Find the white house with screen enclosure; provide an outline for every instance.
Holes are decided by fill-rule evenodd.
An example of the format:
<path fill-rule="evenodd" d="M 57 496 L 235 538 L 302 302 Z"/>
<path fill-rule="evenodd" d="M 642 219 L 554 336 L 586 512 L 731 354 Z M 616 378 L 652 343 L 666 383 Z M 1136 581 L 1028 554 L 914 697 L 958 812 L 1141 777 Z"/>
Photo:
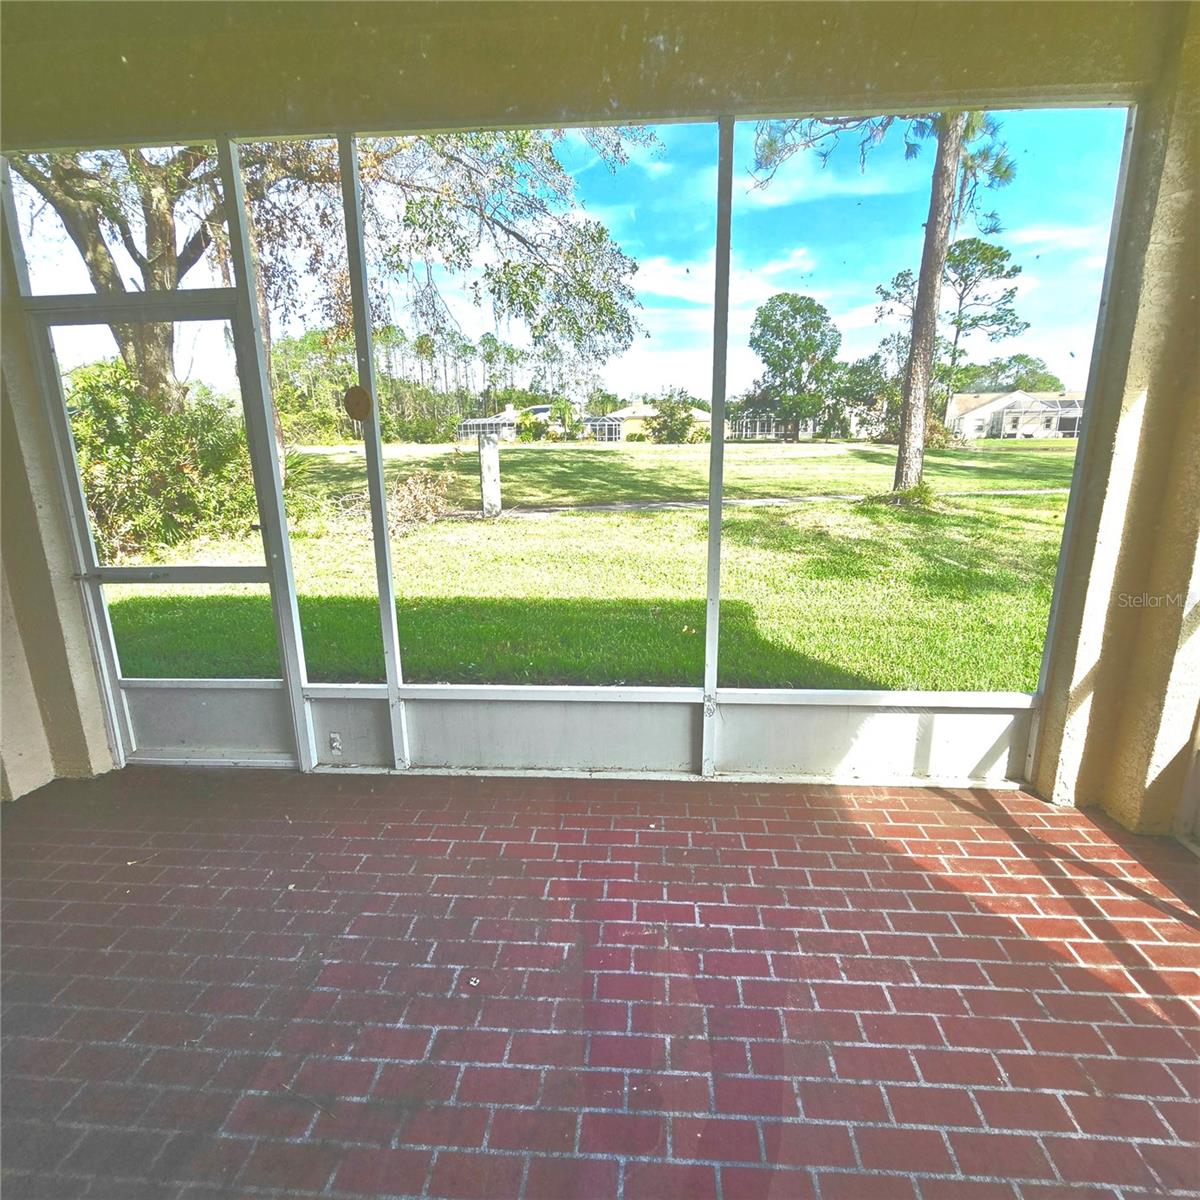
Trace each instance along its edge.
<path fill-rule="evenodd" d="M 598 441 L 618 441 L 627 440 L 633 435 L 645 435 L 647 431 L 647 421 L 659 415 L 657 407 L 643 399 L 638 399 L 625 406 L 603 416 L 585 417 L 585 425 L 590 435 Z M 712 418 L 709 411 L 691 406 L 689 412 L 695 426 L 710 430 Z"/>
<path fill-rule="evenodd" d="M 968 440 L 983 438 L 1073 438 L 1078 436 L 1083 412 L 1084 395 L 1083 391 L 1035 392 L 1012 390 L 1004 392 L 954 393 L 947 410 L 946 424 L 951 431 Z"/>

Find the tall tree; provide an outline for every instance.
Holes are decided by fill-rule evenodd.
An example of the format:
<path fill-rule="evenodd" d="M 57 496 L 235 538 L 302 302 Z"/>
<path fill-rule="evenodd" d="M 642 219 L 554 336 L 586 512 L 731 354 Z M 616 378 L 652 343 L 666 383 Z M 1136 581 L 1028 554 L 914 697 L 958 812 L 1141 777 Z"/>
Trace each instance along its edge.
<path fill-rule="evenodd" d="M 997 287 L 1020 276 L 1022 267 L 1011 263 L 1011 252 L 1000 246 L 975 237 L 955 241 L 947 252 L 943 284 L 951 296 L 947 321 L 952 330 L 949 358 L 951 393 L 958 387 L 957 375 L 962 352 L 961 340 L 964 335 L 980 332 L 993 342 L 1017 336 L 1029 328 L 1029 324 L 1018 317 L 1014 305 L 1017 287 Z"/>
<path fill-rule="evenodd" d="M 438 284 L 444 273 L 465 276 L 476 303 L 490 304 L 497 317 L 523 322 L 536 345 L 568 345 L 574 353 L 600 359 L 629 345 L 637 328 L 631 279 L 636 268 L 599 223 L 581 217 L 572 178 L 557 158 L 561 131 L 495 131 L 365 139 L 360 148 L 377 325 L 390 324 L 385 294 L 389 286 L 401 289 L 416 332 L 442 332 L 453 325 Z M 31 219 L 47 208 L 58 216 L 99 294 L 176 289 L 206 260 L 217 277 L 228 279 L 223 200 L 212 146 L 192 145 L 159 151 L 135 150 L 11 155 L 13 170 L 37 193 Z M 240 149 L 262 286 L 259 305 L 280 319 L 311 301 L 338 335 L 351 327 L 337 148 L 330 140 L 248 144 Z M 160 323 L 113 328 L 121 356 L 147 393 L 169 406 L 182 399 L 173 375 L 173 328 Z M 582 133 L 610 170 L 627 161 L 629 144 L 649 137 L 637 129 L 605 128 Z"/>
<path fill-rule="evenodd" d="M 932 379 L 942 276 L 954 215 L 954 201 L 966 123 L 966 113 L 941 114 L 936 121 L 937 147 L 918 285 L 913 314 L 911 339 L 903 386 L 901 417 L 893 489 L 901 493 L 916 487 L 922 479 L 929 388 Z"/>
<path fill-rule="evenodd" d="M 887 284 L 877 285 L 875 289 L 879 302 L 876 307 L 876 321 L 881 321 L 889 317 L 899 316 L 905 325 L 911 327 L 916 302 L 917 280 L 912 271 L 906 268 L 895 274 Z"/>
<path fill-rule="evenodd" d="M 1022 390 L 1027 392 L 1038 391 L 1064 391 L 1065 386 L 1062 380 L 1048 368 L 1044 360 L 1027 354 L 1016 354 L 1003 358 L 997 358 L 984 365 L 965 365 L 960 371 L 960 390 L 976 392 Z"/>
<path fill-rule="evenodd" d="M 839 428 L 830 431 L 829 436 L 845 436 L 866 429 L 874 436 L 883 432 L 895 419 L 895 411 L 899 403 L 899 386 L 895 374 L 890 371 L 882 353 L 877 352 L 841 366 L 836 379 L 835 390 L 837 406 L 833 416 Z M 857 418 L 858 430 L 852 428 L 853 418 Z"/>
<path fill-rule="evenodd" d="M 826 308 L 811 297 L 790 293 L 779 293 L 758 308 L 751 328 L 750 345 L 764 365 L 764 373 L 755 385 L 756 397 L 742 406 L 745 412 L 768 411 L 786 422 L 818 419 L 833 393 L 833 385 L 838 371 L 837 356 L 841 343 L 841 335 L 834 325 Z"/>
<path fill-rule="evenodd" d="M 912 327 L 903 388 L 903 406 L 894 488 L 901 491 L 917 485 L 922 477 L 926 418 L 936 338 L 942 274 L 953 231 L 965 213 L 973 213 L 988 232 L 999 227 L 995 213 L 979 214 L 980 187 L 998 187 L 1012 181 L 1015 169 L 994 120 L 984 113 L 945 112 L 853 118 L 808 118 L 760 122 L 756 128 L 755 169 L 760 187 L 768 185 L 784 162 L 798 152 L 813 150 L 825 166 L 842 138 L 857 136 L 860 164 L 864 169 L 871 150 L 882 143 L 893 125 L 902 128 L 905 158 L 916 158 L 922 142 L 933 136 L 937 144 L 921 263 L 913 305 Z"/>

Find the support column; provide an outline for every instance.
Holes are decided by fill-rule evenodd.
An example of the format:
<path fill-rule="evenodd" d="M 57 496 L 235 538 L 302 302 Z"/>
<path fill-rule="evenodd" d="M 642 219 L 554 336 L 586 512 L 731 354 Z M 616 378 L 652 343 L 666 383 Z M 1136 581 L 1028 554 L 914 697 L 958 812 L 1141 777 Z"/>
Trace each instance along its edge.
<path fill-rule="evenodd" d="M 1097 351 L 1093 359 L 1084 437 L 1081 442 L 1056 589 L 1051 635 L 1043 670 L 1042 707 L 1028 775 L 1033 788 L 1055 803 L 1102 807 L 1127 827 L 1146 832 L 1167 833 L 1183 794 L 1200 694 L 1200 566 L 1197 561 L 1200 508 L 1200 332 L 1197 274 L 1200 261 L 1200 100 L 1200 14 L 1181 5 L 1181 28 L 1153 93 L 1139 106 L 1124 175 L 1124 201 L 1114 238 Z"/>

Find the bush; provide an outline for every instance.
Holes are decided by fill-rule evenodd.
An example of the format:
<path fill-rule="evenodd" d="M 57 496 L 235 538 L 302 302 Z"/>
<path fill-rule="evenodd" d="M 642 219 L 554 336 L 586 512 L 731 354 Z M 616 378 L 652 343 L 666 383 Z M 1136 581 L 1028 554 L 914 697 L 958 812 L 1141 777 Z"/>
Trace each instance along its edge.
<path fill-rule="evenodd" d="M 338 445 L 359 441 L 352 422 L 337 411 L 328 408 L 316 409 L 301 409 L 277 403 L 280 424 L 285 440 L 290 443 L 317 445 Z M 275 399 L 280 400 L 278 391 Z"/>
<path fill-rule="evenodd" d="M 522 412 L 517 415 L 516 426 L 516 436 L 518 441 L 525 443 L 543 440 L 547 438 L 550 428 L 547 422 L 530 412 Z"/>
<path fill-rule="evenodd" d="M 662 444 L 681 444 L 689 440 L 694 424 L 690 406 L 686 401 L 668 395 L 664 395 L 654 400 L 656 415 L 646 419 L 645 425 L 647 434 L 652 441 Z"/>
<path fill-rule="evenodd" d="M 694 424 L 686 438 L 686 442 L 690 444 L 707 443 L 711 442 L 711 429 L 707 426 L 698 424 Z"/>
<path fill-rule="evenodd" d="M 257 506 L 243 426 L 236 403 L 217 397 L 200 385 L 170 407 L 140 391 L 121 360 L 109 360 L 78 368 L 70 374 L 67 401 L 83 485 L 99 553 L 106 562 L 150 548 L 171 546 L 197 535 L 242 535 L 257 518 Z"/>
<path fill-rule="evenodd" d="M 447 417 L 430 416 L 404 417 L 381 413 L 381 436 L 384 441 L 391 442 L 395 441 L 425 444 L 434 444 L 452 442 L 456 439 L 459 420 L 456 414 Z"/>
<path fill-rule="evenodd" d="M 283 466 L 286 512 L 289 522 L 294 526 L 296 522 L 328 514 L 331 506 L 330 498 L 322 482 L 322 464 L 318 456 L 288 448 L 284 452 Z"/>
<path fill-rule="evenodd" d="M 947 427 L 942 421 L 935 417 L 929 416 L 926 422 L 926 428 L 925 449 L 944 449 L 965 446 L 965 440 L 959 435 Z"/>
<path fill-rule="evenodd" d="M 930 484 L 923 479 L 919 483 L 908 489 L 885 492 L 868 496 L 859 502 L 864 506 L 880 506 L 901 507 L 928 510 L 935 508 L 936 496 Z"/>
<path fill-rule="evenodd" d="M 646 434 L 642 432 L 634 432 L 626 436 L 623 440 L 632 443 L 646 443 L 648 439 Z"/>

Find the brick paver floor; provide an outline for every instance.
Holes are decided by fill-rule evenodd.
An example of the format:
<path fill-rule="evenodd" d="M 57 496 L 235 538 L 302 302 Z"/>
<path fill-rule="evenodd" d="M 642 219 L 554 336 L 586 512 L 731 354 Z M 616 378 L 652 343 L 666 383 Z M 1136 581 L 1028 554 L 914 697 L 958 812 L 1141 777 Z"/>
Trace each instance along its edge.
<path fill-rule="evenodd" d="M 848 789 L 686 784 L 311 776 L 136 769 L 85 784 L 55 784 L 4 811 L 4 1198 L 370 1196 L 777 1200 L 996 1200 L 1195 1195 L 1200 1175 L 1198 988 L 1197 860 L 1168 840 L 1135 838 L 1088 814 L 1053 809 L 1028 796 L 977 791 Z"/>

